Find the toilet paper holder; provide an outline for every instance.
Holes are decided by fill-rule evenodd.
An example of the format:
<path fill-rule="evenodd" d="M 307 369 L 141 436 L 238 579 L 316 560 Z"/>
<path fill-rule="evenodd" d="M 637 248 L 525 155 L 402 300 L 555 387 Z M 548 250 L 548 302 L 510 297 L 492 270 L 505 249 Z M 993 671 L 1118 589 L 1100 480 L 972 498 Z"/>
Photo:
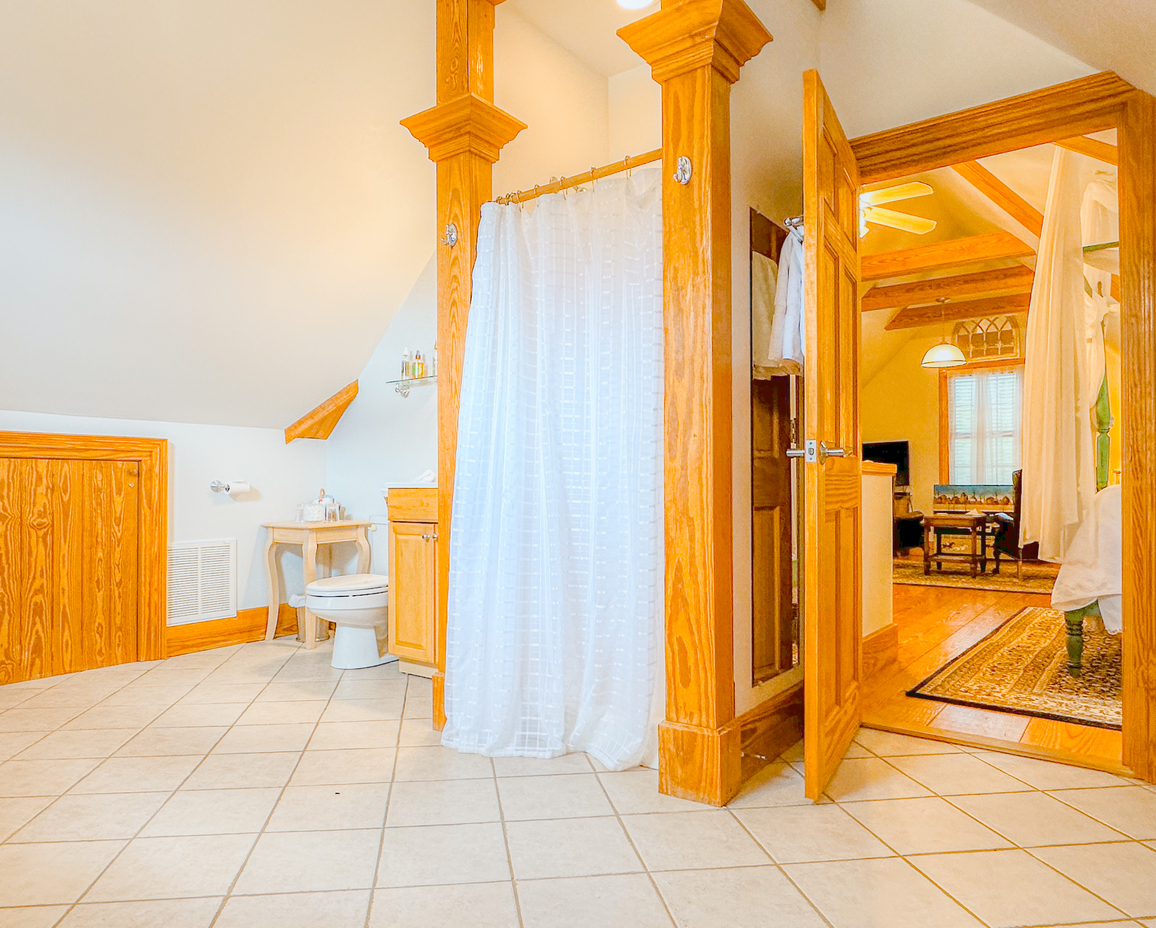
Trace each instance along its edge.
<path fill-rule="evenodd" d="M 215 493 L 225 493 L 231 495 L 248 492 L 251 488 L 249 483 L 242 481 L 234 481 L 231 483 L 227 483 L 217 480 L 213 480 L 210 484 L 210 489 Z"/>

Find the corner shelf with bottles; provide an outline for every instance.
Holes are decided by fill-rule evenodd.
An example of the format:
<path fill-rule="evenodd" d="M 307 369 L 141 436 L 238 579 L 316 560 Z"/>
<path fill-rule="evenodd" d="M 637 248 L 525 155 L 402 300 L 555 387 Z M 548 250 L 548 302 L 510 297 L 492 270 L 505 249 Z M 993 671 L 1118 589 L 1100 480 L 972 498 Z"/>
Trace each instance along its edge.
<path fill-rule="evenodd" d="M 403 352 L 400 378 L 389 383 L 394 386 L 395 391 L 404 398 L 408 397 L 410 390 L 416 387 L 426 386 L 437 382 L 437 354 L 435 345 L 431 360 L 425 358 L 420 350 L 412 353 L 407 347 Z"/>

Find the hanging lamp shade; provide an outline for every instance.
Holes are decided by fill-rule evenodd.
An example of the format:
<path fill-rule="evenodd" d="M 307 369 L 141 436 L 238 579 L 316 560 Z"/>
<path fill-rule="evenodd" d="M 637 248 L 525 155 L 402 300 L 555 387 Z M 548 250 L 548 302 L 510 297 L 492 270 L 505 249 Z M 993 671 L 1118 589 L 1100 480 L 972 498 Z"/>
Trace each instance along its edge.
<path fill-rule="evenodd" d="M 925 368 L 942 368 L 959 366 L 966 363 L 966 358 L 959 347 L 946 341 L 933 346 L 925 353 L 920 365 Z"/>

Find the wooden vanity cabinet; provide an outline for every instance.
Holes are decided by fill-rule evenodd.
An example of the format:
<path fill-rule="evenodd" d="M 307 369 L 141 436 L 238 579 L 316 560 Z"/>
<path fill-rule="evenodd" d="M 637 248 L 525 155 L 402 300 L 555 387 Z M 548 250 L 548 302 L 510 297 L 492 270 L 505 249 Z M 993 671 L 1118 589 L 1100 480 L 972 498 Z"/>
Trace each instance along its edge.
<path fill-rule="evenodd" d="M 437 541 L 437 488 L 389 489 L 387 496 L 389 515 L 389 612 L 388 624 L 389 651 L 399 657 L 399 670 L 431 677 L 436 665 Z"/>

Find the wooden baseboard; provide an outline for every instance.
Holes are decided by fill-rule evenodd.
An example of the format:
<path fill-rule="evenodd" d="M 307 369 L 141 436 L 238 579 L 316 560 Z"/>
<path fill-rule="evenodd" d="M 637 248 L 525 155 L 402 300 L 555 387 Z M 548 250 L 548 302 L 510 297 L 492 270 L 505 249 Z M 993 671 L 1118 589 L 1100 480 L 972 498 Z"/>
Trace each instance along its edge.
<path fill-rule="evenodd" d="M 861 649 L 862 680 L 868 680 L 877 673 L 896 663 L 898 658 L 898 627 L 893 623 L 863 637 Z"/>
<path fill-rule="evenodd" d="M 268 613 L 267 607 L 239 610 L 236 617 L 167 627 L 165 631 L 165 656 L 169 657 L 264 639 Z M 297 610 L 282 602 L 279 610 L 276 636 L 297 634 Z"/>
<path fill-rule="evenodd" d="M 664 794 L 721 807 L 736 794 L 741 784 L 740 729 L 732 723 L 732 728 L 712 729 L 667 721 L 659 724 L 659 790 Z"/>
<path fill-rule="evenodd" d="M 726 728 L 737 727 L 740 733 L 740 747 L 743 759 L 744 779 L 764 765 L 779 756 L 803 737 L 803 682 L 799 683 L 768 699 L 739 716 Z"/>

